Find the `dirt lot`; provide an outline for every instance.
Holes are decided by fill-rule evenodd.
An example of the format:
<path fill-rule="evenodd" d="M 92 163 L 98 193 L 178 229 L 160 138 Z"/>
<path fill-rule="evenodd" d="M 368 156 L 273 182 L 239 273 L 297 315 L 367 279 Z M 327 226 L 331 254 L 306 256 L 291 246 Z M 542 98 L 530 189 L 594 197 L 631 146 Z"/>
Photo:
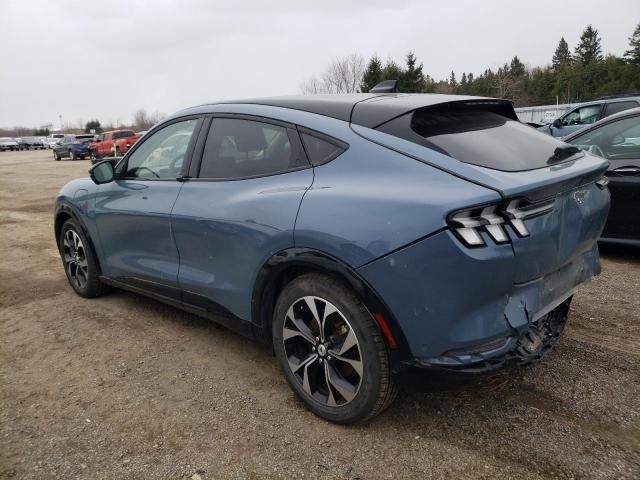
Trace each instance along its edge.
<path fill-rule="evenodd" d="M 86 174 L 89 161 L 54 162 L 49 151 L 0 153 L 0 364 L 0 478 L 160 478 L 164 479 L 291 478 L 640 478 L 640 262 L 637 251 L 604 250 L 603 274 L 575 297 L 569 329 L 559 347 L 544 362 L 533 367 L 500 372 L 475 385 L 433 376 L 415 377 L 390 410 L 367 426 L 341 427 L 324 422 L 306 411 L 289 390 L 269 350 L 204 320 L 130 293 L 116 292 L 96 300 L 80 299 L 67 284 L 52 235 L 52 203 L 57 190 L 69 179 Z"/>

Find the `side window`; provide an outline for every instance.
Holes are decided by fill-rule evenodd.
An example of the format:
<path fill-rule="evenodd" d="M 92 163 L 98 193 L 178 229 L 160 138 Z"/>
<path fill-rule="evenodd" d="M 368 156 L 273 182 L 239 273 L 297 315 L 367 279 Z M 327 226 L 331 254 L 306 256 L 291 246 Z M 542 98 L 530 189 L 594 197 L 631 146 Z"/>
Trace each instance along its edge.
<path fill-rule="evenodd" d="M 198 119 L 193 119 L 185 121 L 174 123 L 163 128 L 146 138 L 136 150 L 132 152 L 127 162 L 125 178 L 150 179 L 174 179 L 178 176 L 194 130 Z"/>
<path fill-rule="evenodd" d="M 329 138 L 320 138 L 317 136 L 302 132 L 301 135 L 305 150 L 312 165 L 320 165 L 329 162 L 341 154 L 346 150 L 347 145 Z"/>
<path fill-rule="evenodd" d="M 601 107 L 600 105 L 588 105 L 590 106 L 581 107 L 573 111 L 564 117 L 562 122 L 563 126 L 589 124 L 593 123 L 598 120 L 598 118 Z"/>
<path fill-rule="evenodd" d="M 614 121 L 589 132 L 573 140 L 573 144 L 596 155 L 603 157 L 609 160 L 636 159 L 640 159 L 640 116 L 635 116 Z"/>
<path fill-rule="evenodd" d="M 635 108 L 639 106 L 638 102 L 634 101 L 624 101 L 622 102 L 618 102 L 607 104 L 605 107 L 605 112 L 604 117 L 609 116 L 619 112 L 633 108 Z"/>
<path fill-rule="evenodd" d="M 211 125 L 204 148 L 202 161 L 199 174 L 199 178 L 229 179 L 268 175 L 309 165 L 300 146 L 297 132 L 282 126 L 250 120 L 227 118 L 214 118 Z"/>

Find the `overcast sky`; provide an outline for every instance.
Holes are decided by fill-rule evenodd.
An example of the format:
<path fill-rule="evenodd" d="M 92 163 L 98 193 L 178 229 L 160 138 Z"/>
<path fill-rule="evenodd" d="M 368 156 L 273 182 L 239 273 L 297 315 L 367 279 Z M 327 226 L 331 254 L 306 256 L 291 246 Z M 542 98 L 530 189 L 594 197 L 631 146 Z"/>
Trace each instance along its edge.
<path fill-rule="evenodd" d="M 371 0 L 271 1 L 143 0 L 76 1 L 68 0 L 0 0 L 0 126 L 59 124 L 58 115 L 72 124 L 98 117 L 103 122 L 129 122 L 136 108 L 169 113 L 188 106 L 223 99 L 299 93 L 302 81 L 318 73 L 334 58 L 357 52 L 367 58 L 373 54 L 402 61 L 406 52 L 413 49 L 426 72 L 437 79 L 448 77 L 450 71 L 481 73 L 487 67 L 494 68 L 517 55 L 529 66 L 548 64 L 561 35 L 573 50 L 581 32 L 589 22 L 601 32 L 604 53 L 622 54 L 628 46 L 628 39 L 640 18 L 640 0 L 538 0 L 532 1 L 486 0 L 408 1 Z"/>

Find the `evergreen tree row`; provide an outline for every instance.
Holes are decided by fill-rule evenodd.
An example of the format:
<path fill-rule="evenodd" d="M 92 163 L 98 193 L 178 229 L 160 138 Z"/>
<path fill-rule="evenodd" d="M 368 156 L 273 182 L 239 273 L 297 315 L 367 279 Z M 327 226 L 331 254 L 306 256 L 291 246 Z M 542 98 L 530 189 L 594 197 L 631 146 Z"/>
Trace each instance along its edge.
<path fill-rule="evenodd" d="M 565 39 L 561 38 L 548 66 L 527 68 L 517 56 L 496 70 L 488 69 L 476 76 L 468 72 L 463 72 L 458 81 L 453 71 L 448 79 L 437 81 L 424 72 L 424 68 L 412 52 L 407 54 L 404 65 L 399 65 L 391 59 L 383 63 L 376 55 L 369 60 L 360 85 L 360 91 L 367 92 L 382 80 L 397 79 L 399 91 L 409 93 L 451 93 L 506 98 L 512 100 L 515 106 L 539 105 L 561 103 L 570 103 L 588 101 L 602 96 L 635 92 L 640 92 L 640 23 L 629 39 L 629 48 L 622 57 L 603 54 L 601 40 L 598 30 L 589 25 L 583 32 L 577 45 L 572 52 Z"/>

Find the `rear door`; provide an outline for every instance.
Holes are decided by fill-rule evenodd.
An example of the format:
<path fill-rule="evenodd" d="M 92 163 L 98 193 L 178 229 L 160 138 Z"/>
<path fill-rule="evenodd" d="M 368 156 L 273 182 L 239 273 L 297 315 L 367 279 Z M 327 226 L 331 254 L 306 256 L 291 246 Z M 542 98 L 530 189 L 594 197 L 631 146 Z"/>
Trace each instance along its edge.
<path fill-rule="evenodd" d="M 183 291 L 184 302 L 208 311 L 219 311 L 220 307 L 243 319 L 249 319 L 252 288 L 258 271 L 271 255 L 285 248 L 293 246 L 293 232 L 297 214 L 303 195 L 313 182 L 313 171 L 308 163 L 295 126 L 275 121 L 241 116 L 217 116 L 212 119 L 202 140 L 201 162 L 193 160 L 191 174 L 194 178 L 185 182 L 173 210 L 172 221 L 174 235 L 180 257 L 179 283 Z"/>
<path fill-rule="evenodd" d="M 633 239 L 640 239 L 640 114 L 633 114 L 608 122 L 573 139 L 572 143 L 606 159 L 610 162 L 607 174 L 609 181 L 609 189 L 611 193 L 611 209 L 603 235 L 606 238 Z"/>

